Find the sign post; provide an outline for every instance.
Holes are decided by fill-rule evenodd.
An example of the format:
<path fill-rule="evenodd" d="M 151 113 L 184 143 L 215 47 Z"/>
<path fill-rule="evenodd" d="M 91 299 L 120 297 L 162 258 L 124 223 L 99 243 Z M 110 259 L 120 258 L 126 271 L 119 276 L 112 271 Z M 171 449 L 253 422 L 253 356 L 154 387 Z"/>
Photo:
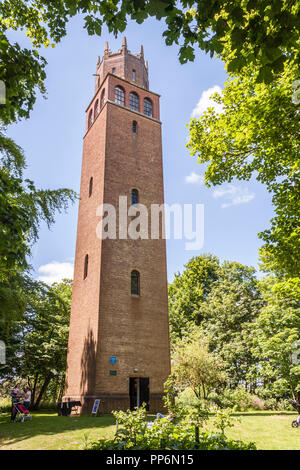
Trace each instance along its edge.
<path fill-rule="evenodd" d="M 101 400 L 99 399 L 95 399 L 94 402 L 92 412 L 92 416 L 97 416 L 99 408 L 99 407 Z"/>

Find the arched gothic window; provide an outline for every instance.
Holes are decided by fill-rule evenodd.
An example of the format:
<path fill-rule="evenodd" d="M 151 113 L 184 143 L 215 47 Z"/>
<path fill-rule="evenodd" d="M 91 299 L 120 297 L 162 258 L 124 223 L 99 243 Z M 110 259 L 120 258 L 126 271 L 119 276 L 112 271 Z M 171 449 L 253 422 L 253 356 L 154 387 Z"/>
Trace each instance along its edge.
<path fill-rule="evenodd" d="M 116 86 L 115 89 L 115 102 L 123 106 L 125 105 L 125 93 L 123 88 L 119 86 Z"/>
<path fill-rule="evenodd" d="M 139 296 L 140 294 L 140 275 L 138 271 L 134 270 L 131 273 L 131 295 L 135 295 Z"/>
<path fill-rule="evenodd" d="M 132 92 L 131 91 L 129 98 L 129 104 L 131 109 L 135 111 L 139 111 L 139 97 L 136 93 Z"/>
<path fill-rule="evenodd" d="M 150 99 L 146 98 L 144 98 L 144 114 L 150 117 L 154 116 L 153 115 L 153 105 Z"/>

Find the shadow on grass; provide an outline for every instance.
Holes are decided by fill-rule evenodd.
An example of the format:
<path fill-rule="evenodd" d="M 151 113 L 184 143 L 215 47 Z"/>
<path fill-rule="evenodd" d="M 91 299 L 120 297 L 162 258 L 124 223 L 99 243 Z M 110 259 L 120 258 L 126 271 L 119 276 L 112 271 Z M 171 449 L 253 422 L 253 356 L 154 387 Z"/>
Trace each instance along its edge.
<path fill-rule="evenodd" d="M 45 437 L 58 434 L 63 434 L 68 431 L 77 431 L 97 428 L 101 429 L 106 427 L 115 425 L 115 418 L 111 415 L 102 415 L 98 417 L 87 416 L 69 417 L 58 416 L 52 412 L 40 412 L 32 413 L 32 421 L 10 423 L 10 414 L 4 414 L 0 415 L 0 448 L 3 446 L 11 445 L 18 442 L 41 435 L 45 436 Z"/>

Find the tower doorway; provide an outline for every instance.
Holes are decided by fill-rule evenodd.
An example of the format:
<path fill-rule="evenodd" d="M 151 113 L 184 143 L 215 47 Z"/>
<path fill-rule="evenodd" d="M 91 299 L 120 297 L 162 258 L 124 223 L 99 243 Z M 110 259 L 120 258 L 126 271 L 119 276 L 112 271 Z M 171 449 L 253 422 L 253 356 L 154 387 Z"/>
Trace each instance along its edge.
<path fill-rule="evenodd" d="M 140 407 L 144 403 L 146 403 L 146 410 L 149 411 L 149 378 L 145 378 L 129 377 L 129 384 L 130 406 L 131 411 L 136 407 Z"/>

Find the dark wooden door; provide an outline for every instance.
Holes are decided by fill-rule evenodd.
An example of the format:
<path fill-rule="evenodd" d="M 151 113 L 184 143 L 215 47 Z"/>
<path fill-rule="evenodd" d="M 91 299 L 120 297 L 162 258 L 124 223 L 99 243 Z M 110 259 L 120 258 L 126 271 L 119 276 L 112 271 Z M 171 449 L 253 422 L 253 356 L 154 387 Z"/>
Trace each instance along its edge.
<path fill-rule="evenodd" d="M 136 378 L 130 378 L 129 381 L 129 386 L 130 404 L 130 410 L 134 410 L 134 409 L 137 405 L 137 393 L 138 379 Z"/>
<path fill-rule="evenodd" d="M 150 396 L 149 387 L 149 378 L 129 378 L 129 387 L 130 405 L 130 409 L 132 410 L 139 405 L 140 407 L 144 403 L 146 403 L 146 408 L 149 412 L 149 400 Z"/>
<path fill-rule="evenodd" d="M 148 412 L 149 410 L 149 400 L 150 396 L 149 385 L 149 378 L 140 378 L 140 405 L 143 405 L 141 404 L 146 403 L 146 408 Z"/>

